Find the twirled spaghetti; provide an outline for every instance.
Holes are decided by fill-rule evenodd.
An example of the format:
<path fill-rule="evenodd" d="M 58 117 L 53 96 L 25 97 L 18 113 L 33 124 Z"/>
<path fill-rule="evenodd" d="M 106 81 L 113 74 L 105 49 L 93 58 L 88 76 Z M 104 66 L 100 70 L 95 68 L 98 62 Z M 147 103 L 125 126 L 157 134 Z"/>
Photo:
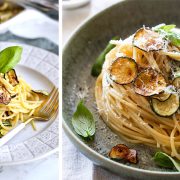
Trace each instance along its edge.
<path fill-rule="evenodd" d="M 103 119 L 107 125 L 119 135 L 128 141 L 134 143 L 140 143 L 155 147 L 161 148 L 163 151 L 180 160 L 180 114 L 178 109 L 172 116 L 166 117 L 159 116 L 152 110 L 150 100 L 153 96 L 147 97 L 136 93 L 134 89 L 134 81 L 126 84 L 120 84 L 114 81 L 111 77 L 110 70 L 114 61 L 119 57 L 126 57 L 131 58 L 138 64 L 138 74 L 145 69 L 150 68 L 162 74 L 167 84 L 166 88 L 167 92 L 171 86 L 172 82 L 171 76 L 173 72 L 172 64 L 175 62 L 177 67 L 179 65 L 178 58 L 180 58 L 179 51 L 180 53 L 179 47 L 175 46 L 168 42 L 165 42 L 166 48 L 151 51 L 151 49 L 146 51 L 133 45 L 133 41 L 134 35 L 133 35 L 123 41 L 122 40 L 110 42 L 117 46 L 109 52 L 106 56 L 102 71 L 96 81 L 95 94 L 98 110 Z M 167 56 L 169 52 L 173 52 L 171 56 Z M 151 44 L 152 47 L 155 44 Z M 173 57 L 175 53 L 176 57 Z"/>
<path fill-rule="evenodd" d="M 24 79 L 20 77 L 18 78 L 18 82 L 14 87 L 8 78 L 4 79 L 4 74 L 1 74 L 0 79 L 0 101 L 1 99 L 0 108 L 0 135 L 2 136 L 9 132 L 12 129 L 19 123 L 17 122 L 24 122 L 32 116 L 36 110 L 42 103 L 43 101 L 42 94 L 32 90 L 32 87 L 23 80 Z M 2 91 L 2 90 L 4 87 L 6 91 L 10 96 L 9 98 L 5 93 L 4 95 Z M 3 100 L 4 100 L 2 96 L 5 96 L 6 101 L 8 97 L 9 99 L 8 102 L 4 103 Z M 32 123 L 33 127 L 35 128 L 33 121 Z"/>

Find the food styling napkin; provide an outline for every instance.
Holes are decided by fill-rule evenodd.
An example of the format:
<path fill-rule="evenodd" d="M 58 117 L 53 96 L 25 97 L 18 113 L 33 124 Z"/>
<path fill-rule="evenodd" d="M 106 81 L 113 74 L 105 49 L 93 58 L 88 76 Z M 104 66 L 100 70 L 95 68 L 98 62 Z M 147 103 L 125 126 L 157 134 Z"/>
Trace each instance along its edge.
<path fill-rule="evenodd" d="M 79 152 L 66 136 L 64 132 L 62 134 L 62 147 L 63 145 L 62 151 L 63 165 L 62 163 L 63 169 L 62 174 L 63 180 L 126 180 L 114 174 L 108 171 L 103 169 L 100 167 L 95 165 L 87 158 Z"/>
<path fill-rule="evenodd" d="M 122 178 L 114 174 L 95 165 L 87 158 L 79 152 L 66 136 L 64 132 L 63 131 L 62 138 L 62 146 L 63 170 L 62 174 L 63 180 L 117 180 L 123 180 Z M 65 43 L 74 29 L 86 18 L 94 14 L 112 4 L 118 1 L 119 0 L 91 0 L 90 4 L 81 8 L 76 9 L 72 10 L 64 10 L 63 13 L 63 42 Z"/>

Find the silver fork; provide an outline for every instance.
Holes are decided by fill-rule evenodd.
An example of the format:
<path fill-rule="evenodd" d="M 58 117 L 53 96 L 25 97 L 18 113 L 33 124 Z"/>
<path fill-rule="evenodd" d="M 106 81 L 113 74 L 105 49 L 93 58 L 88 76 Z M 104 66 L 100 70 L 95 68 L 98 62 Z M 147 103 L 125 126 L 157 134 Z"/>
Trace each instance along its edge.
<path fill-rule="evenodd" d="M 46 100 L 42 104 L 36 111 L 33 117 L 27 120 L 26 122 L 22 123 L 13 129 L 11 131 L 1 138 L 0 139 L 0 147 L 2 146 L 10 140 L 16 135 L 23 129 L 25 128 L 27 124 L 34 120 L 35 121 L 41 121 L 54 120 L 56 117 L 58 113 L 59 103 L 59 98 L 58 100 L 59 95 L 58 88 L 54 87 L 53 88 Z"/>

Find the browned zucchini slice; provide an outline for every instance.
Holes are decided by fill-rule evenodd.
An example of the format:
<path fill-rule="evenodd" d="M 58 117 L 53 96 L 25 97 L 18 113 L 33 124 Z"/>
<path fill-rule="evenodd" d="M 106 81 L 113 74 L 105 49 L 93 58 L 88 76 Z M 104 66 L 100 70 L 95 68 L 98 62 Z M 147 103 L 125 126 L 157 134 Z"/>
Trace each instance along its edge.
<path fill-rule="evenodd" d="M 135 61 L 131 58 L 127 57 L 119 57 L 113 62 L 110 68 L 110 77 L 115 83 L 122 84 L 126 84 L 130 83 L 136 78 L 138 70 L 137 69 L 137 65 Z"/>
<path fill-rule="evenodd" d="M 160 116 L 166 117 L 171 116 L 178 110 L 179 106 L 179 96 L 176 94 L 171 94 L 171 96 L 165 101 L 163 101 L 163 102 L 156 99 L 152 99 L 151 104 L 152 104 L 152 108 L 155 113 Z"/>
<path fill-rule="evenodd" d="M 129 149 L 126 145 L 122 144 L 117 144 L 117 145 L 113 147 L 109 153 L 109 157 L 112 159 L 114 159 L 118 160 L 123 159 L 130 153 Z"/>
<path fill-rule="evenodd" d="M 1 84 L 0 87 L 0 103 L 5 104 L 6 105 L 10 103 L 11 99 L 11 95 L 6 89 L 4 86 L 4 85 Z"/>
<path fill-rule="evenodd" d="M 152 69 L 146 69 L 139 74 L 135 80 L 134 85 L 134 89 L 136 93 L 145 96 L 149 96 L 153 95 L 158 94 L 163 91 L 166 86 L 165 77 L 164 79 L 163 75 Z"/>
<path fill-rule="evenodd" d="M 128 155 L 126 157 L 127 160 L 132 163 L 136 164 L 138 160 L 137 159 L 137 154 L 136 150 L 133 149 L 129 149 L 130 151 Z"/>
<path fill-rule="evenodd" d="M 48 96 L 49 94 L 49 93 L 43 90 L 32 90 L 32 92 L 33 92 L 40 95 L 44 96 Z"/>
<path fill-rule="evenodd" d="M 165 41 L 161 36 L 159 33 L 155 32 L 150 29 L 146 27 L 142 28 L 136 31 L 136 32 L 133 39 L 133 45 L 138 48 L 146 52 L 152 51 L 156 51 L 164 49 L 165 45 Z"/>
<path fill-rule="evenodd" d="M 14 69 L 9 70 L 6 74 L 5 72 L 4 77 L 6 80 L 9 80 L 9 82 L 12 86 L 16 86 L 18 83 L 19 85 L 19 83 L 16 73 Z"/>
<path fill-rule="evenodd" d="M 162 92 L 163 93 L 156 94 L 152 96 L 152 98 L 157 99 L 160 101 L 164 101 L 168 99 L 169 98 L 171 94 L 170 93 Z"/>
<path fill-rule="evenodd" d="M 114 146 L 111 150 L 109 154 L 109 157 L 114 160 L 120 160 L 124 159 L 130 162 L 131 163 L 135 163 L 136 165 L 137 161 L 137 154 L 136 150 L 132 149 L 129 149 L 126 145 L 122 144 L 117 144 L 119 145 Z"/>
<path fill-rule="evenodd" d="M 174 79 L 172 85 L 173 83 L 173 87 L 174 85 L 178 91 L 179 90 L 180 92 L 180 77 L 178 77 Z"/>

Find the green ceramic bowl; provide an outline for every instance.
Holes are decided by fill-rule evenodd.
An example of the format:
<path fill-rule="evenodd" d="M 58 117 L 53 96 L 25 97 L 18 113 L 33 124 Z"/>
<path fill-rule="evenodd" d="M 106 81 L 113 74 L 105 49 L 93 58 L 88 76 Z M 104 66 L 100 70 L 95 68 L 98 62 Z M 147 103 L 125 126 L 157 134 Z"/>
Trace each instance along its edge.
<path fill-rule="evenodd" d="M 66 45 L 63 52 L 63 127 L 70 139 L 80 151 L 84 154 L 96 164 L 99 165 L 124 177 L 143 179 L 180 179 L 180 173 L 175 171 L 158 167 L 153 162 L 152 157 L 157 150 L 143 145 L 131 144 L 125 141 L 110 130 L 98 115 L 95 102 L 94 93 L 95 79 L 90 74 L 92 65 L 99 54 L 113 36 L 118 35 L 122 38 L 125 38 L 133 33 L 143 25 L 152 26 L 162 23 L 170 24 L 173 23 L 180 27 L 180 0 L 126 0 L 112 6 L 96 15 L 87 21 L 77 29 Z M 76 105 L 79 100 L 80 95 L 85 96 L 86 104 L 93 113 L 96 120 L 96 132 L 94 142 L 86 142 L 76 134 L 72 127 L 71 120 L 72 115 L 76 108 Z M 129 147 L 137 149 L 138 153 L 139 161 L 137 165 L 122 162 L 118 163 L 111 160 L 107 156 L 110 148 L 119 143 L 123 143 L 128 145 Z"/>

